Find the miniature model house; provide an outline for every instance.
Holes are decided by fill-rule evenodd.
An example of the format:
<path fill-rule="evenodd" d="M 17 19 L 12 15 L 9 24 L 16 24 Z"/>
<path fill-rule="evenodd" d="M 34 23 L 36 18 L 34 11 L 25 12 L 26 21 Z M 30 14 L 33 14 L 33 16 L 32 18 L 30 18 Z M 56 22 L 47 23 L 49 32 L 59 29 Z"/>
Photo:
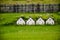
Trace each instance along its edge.
<path fill-rule="evenodd" d="M 17 25 L 25 25 L 25 21 L 21 18 L 17 20 L 19 21 L 16 22 Z"/>
<path fill-rule="evenodd" d="M 26 23 L 26 25 L 35 25 L 35 21 L 31 18 L 29 18 Z"/>
<path fill-rule="evenodd" d="M 46 20 L 46 24 L 49 24 L 54 25 L 54 20 L 51 18 L 50 18 Z"/>
<path fill-rule="evenodd" d="M 36 21 L 36 25 L 44 25 L 45 23 L 43 19 L 41 18 L 40 18 Z"/>

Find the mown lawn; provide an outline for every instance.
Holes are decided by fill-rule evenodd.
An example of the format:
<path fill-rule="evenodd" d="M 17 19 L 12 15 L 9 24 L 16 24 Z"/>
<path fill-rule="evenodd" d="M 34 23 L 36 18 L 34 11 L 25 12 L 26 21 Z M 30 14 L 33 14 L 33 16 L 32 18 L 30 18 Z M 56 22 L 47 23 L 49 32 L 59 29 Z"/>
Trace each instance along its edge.
<path fill-rule="evenodd" d="M 43 18 L 44 19 L 46 19 L 52 16 L 53 16 L 54 20 L 56 20 L 60 18 L 60 14 L 52 13 L 49 14 L 45 13 L 39 13 L 41 14 L 37 13 L 35 14 L 29 13 L 31 14 L 25 13 L 27 14 L 23 13 L 24 14 L 16 13 L 4 13 L 2 14 L 1 12 L 0 17 L 0 40 L 60 40 L 60 25 L 55 24 L 57 25 L 30 25 L 32 26 L 24 25 L 21 26 L 20 24 L 19 26 L 15 24 L 17 23 L 16 22 L 22 15 L 22 17 L 29 18 L 30 15 L 34 20 L 39 16 Z M 23 19 L 26 20 L 28 19 Z"/>
<path fill-rule="evenodd" d="M 48 26 L 17 26 L 11 25 L 9 26 L 1 26 L 0 29 L 0 39 L 3 40 L 60 40 L 60 25 Z"/>
<path fill-rule="evenodd" d="M 42 4 L 59 4 L 60 2 L 60 0 L 53 0 L 55 1 L 51 0 L 1 0 L 0 3 L 5 4 L 33 4 L 31 3 L 35 4 L 39 4 L 37 3 Z"/>

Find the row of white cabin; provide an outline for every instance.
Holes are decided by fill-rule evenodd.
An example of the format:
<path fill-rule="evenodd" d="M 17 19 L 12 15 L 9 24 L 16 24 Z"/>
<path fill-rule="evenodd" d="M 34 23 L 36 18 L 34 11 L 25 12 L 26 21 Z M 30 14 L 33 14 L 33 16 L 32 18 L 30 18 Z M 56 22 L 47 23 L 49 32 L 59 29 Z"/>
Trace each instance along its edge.
<path fill-rule="evenodd" d="M 26 22 L 21 18 L 19 18 L 16 23 L 18 25 L 26 25 L 24 24 L 29 25 L 42 25 L 47 24 L 54 25 L 55 23 L 53 19 L 52 18 L 48 18 L 46 21 L 46 22 L 41 18 L 39 18 L 36 22 L 31 18 L 29 18 Z"/>

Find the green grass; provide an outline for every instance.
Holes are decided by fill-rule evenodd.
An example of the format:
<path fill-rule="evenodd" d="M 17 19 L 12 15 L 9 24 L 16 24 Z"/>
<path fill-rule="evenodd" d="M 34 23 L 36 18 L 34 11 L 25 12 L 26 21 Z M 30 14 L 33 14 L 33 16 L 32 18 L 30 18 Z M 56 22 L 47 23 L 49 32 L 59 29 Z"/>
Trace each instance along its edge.
<path fill-rule="evenodd" d="M 39 4 L 37 3 L 42 4 L 59 4 L 60 2 L 60 0 L 30 0 L 28 3 L 28 0 L 1 0 L 0 3 L 5 4 L 33 4 L 31 3 L 35 4 Z"/>
<path fill-rule="evenodd" d="M 59 20 L 60 18 L 60 14 L 56 13 L 49 13 L 51 14 L 43 13 L 33 13 L 35 14 L 29 13 L 30 14 L 26 13 L 21 13 L 23 14 L 19 13 L 1 13 L 0 16 L 0 40 L 60 40 L 60 25 L 55 24 L 57 25 L 35 25 L 31 26 L 25 25 L 18 25 L 20 26 L 16 25 L 16 22 L 21 16 L 26 18 L 28 18 L 23 20 L 27 20 L 29 17 L 30 15 L 35 21 L 36 19 L 36 18 L 40 16 L 41 17 L 44 19 L 46 19 L 52 16 L 52 19 L 53 17 L 56 22 L 58 18 Z"/>
<path fill-rule="evenodd" d="M 52 26 L 17 26 L 11 25 L 9 26 L 4 26 L 0 27 L 0 37 L 1 35 L 0 39 L 3 40 L 60 40 L 60 25 L 56 26 L 58 25 Z"/>

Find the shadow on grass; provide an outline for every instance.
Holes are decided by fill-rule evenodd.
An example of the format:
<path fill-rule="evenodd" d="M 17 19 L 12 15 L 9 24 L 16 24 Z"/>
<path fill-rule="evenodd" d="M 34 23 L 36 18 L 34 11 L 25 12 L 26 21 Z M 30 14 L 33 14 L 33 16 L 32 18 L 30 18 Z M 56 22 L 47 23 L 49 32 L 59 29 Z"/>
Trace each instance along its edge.
<path fill-rule="evenodd" d="M 4 40 L 3 37 L 4 36 L 0 34 L 0 40 Z"/>

